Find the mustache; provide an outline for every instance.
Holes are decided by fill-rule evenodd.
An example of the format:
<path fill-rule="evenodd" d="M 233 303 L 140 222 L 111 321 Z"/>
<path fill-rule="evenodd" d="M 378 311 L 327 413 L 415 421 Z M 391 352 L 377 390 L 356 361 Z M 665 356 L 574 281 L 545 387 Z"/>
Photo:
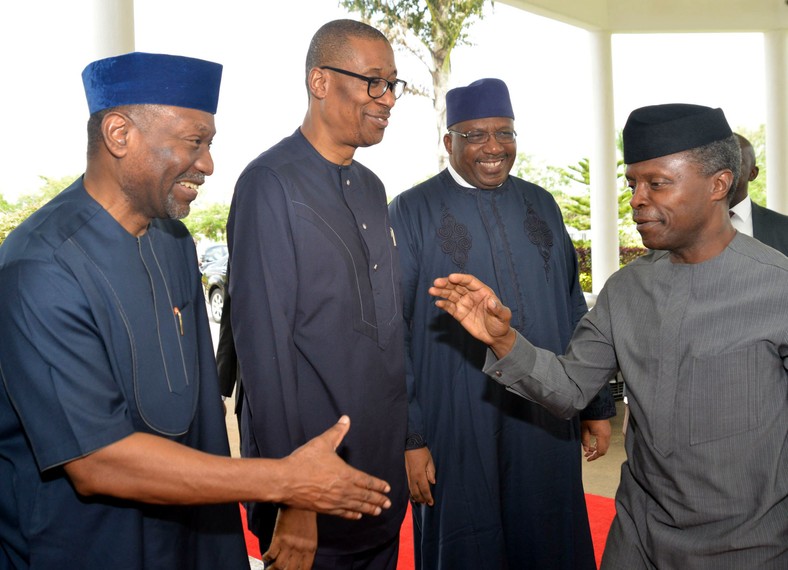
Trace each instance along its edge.
<path fill-rule="evenodd" d="M 200 185 L 204 184 L 206 177 L 204 173 L 196 172 L 194 173 L 188 173 L 180 177 L 176 181 L 176 183 L 183 181 L 185 181 Z"/>

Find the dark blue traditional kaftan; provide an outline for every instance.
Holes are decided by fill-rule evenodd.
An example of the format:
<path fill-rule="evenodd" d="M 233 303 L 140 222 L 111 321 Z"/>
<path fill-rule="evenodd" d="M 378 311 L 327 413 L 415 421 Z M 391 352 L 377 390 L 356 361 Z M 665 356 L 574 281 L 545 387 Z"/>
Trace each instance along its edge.
<path fill-rule="evenodd" d="M 237 182 L 228 227 L 231 269 L 232 326 L 245 396 L 242 414 L 242 454 L 254 457 L 283 457 L 335 423 L 342 413 L 351 416 L 351 429 L 337 452 L 351 465 L 390 482 L 392 507 L 381 515 L 353 521 L 318 515 L 318 555 L 358 554 L 396 539 L 407 505 L 404 454 L 407 414 L 399 267 L 386 208 L 386 197 L 381 181 L 357 161 L 342 167 L 325 160 L 298 131 L 252 161 Z M 269 504 L 250 505 L 250 525 L 265 544 L 270 539 L 275 513 Z"/>
<path fill-rule="evenodd" d="M 181 222 L 154 220 L 143 237 L 132 237 L 86 192 L 80 179 L 12 232 L 0 249 L 0 374 L 0 568 L 144 569 L 149 568 L 188 569 L 249 568 L 237 505 L 183 507 L 147 505 L 103 497 L 83 498 L 75 492 L 61 466 L 137 432 L 151 433 L 212 454 L 229 455 L 213 351 L 192 238 Z"/>
<path fill-rule="evenodd" d="M 447 170 L 395 198 L 389 208 L 402 264 L 409 403 L 409 448 L 426 444 L 435 460 L 437 484 L 433 486 L 434 507 L 414 506 L 417 568 L 424 570 L 485 569 L 489 570 L 560 569 L 574 570 L 595 567 L 581 478 L 581 454 L 578 420 L 559 420 L 541 407 L 504 390 L 482 372 L 487 347 L 474 339 L 449 315 L 437 308 L 427 291 L 435 278 L 457 272 L 473 274 L 491 286 L 512 311 L 512 326 L 537 345 L 562 354 L 578 321 L 587 309 L 579 284 L 576 256 L 555 200 L 544 189 L 511 176 L 496 190 L 481 190 L 458 185 Z M 607 393 L 606 408 L 588 419 L 609 418 L 612 401 Z"/>

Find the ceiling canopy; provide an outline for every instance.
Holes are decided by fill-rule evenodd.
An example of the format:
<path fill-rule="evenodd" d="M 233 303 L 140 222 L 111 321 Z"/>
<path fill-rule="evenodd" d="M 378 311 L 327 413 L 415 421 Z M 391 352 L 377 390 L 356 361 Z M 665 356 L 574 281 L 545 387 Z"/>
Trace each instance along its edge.
<path fill-rule="evenodd" d="M 590 30 L 604 30 L 614 33 L 667 33 L 690 32 L 761 32 L 788 28 L 788 0 L 499 0 L 506 4 L 540 15 Z"/>

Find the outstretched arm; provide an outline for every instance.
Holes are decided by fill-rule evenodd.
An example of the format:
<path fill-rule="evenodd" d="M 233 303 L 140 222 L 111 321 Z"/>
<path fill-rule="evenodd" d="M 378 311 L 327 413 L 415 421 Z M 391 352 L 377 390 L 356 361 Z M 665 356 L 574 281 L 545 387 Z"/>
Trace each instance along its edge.
<path fill-rule="evenodd" d="M 493 290 L 477 278 L 468 274 L 450 274 L 449 276 L 435 279 L 433 286 L 429 290 L 430 295 L 438 298 L 436 305 L 454 317 L 471 335 L 488 345 L 499 359 L 509 353 L 513 346 L 516 338 L 515 330 L 510 327 L 511 311 L 502 303 Z"/>
<path fill-rule="evenodd" d="M 154 435 L 135 433 L 95 452 L 66 464 L 64 469 L 81 495 L 104 495 L 155 504 L 208 504 L 247 501 L 285 503 L 294 507 L 355 519 L 365 515 L 377 515 L 391 504 L 385 494 L 391 489 L 387 483 L 349 466 L 336 455 L 335 450 L 349 429 L 349 419 L 345 415 L 336 424 L 283 459 L 235 459 L 207 454 Z"/>

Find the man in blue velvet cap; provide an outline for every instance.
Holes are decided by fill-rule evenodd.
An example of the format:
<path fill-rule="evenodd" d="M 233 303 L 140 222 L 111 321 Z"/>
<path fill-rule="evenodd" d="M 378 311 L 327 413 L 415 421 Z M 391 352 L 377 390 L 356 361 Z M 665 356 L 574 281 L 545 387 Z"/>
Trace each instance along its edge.
<path fill-rule="evenodd" d="M 602 569 L 788 569 L 788 301 L 788 258 L 754 238 L 733 230 L 727 206 L 742 164 L 739 144 L 721 109 L 689 104 L 666 104 L 639 108 L 631 113 L 623 131 L 624 155 L 634 221 L 649 253 L 624 267 L 608 279 L 593 309 L 580 321 L 564 357 L 536 347 L 511 327 L 518 307 L 506 308 L 493 291 L 471 275 L 456 274 L 437 279 L 430 293 L 443 299 L 437 303 L 490 348 L 484 369 L 495 382 L 564 418 L 582 408 L 617 369 L 627 384 L 630 421 L 625 441 L 627 457 L 616 496 L 616 515 L 609 533 L 602 562 Z"/>
<path fill-rule="evenodd" d="M 181 221 L 213 165 L 210 152 L 222 67 L 212 62 L 170 55 L 131 53 L 90 63 L 82 74 L 89 107 L 87 168 L 84 175 L 13 231 L 0 248 L 0 378 L 0 568 L 167 569 L 249 568 L 238 508 L 238 500 L 270 501 L 355 518 L 387 508 L 386 483 L 348 467 L 334 453 L 349 426 L 347 418 L 285 459 L 230 460 L 211 340 L 192 238 Z"/>
<path fill-rule="evenodd" d="M 486 347 L 436 307 L 425 293 L 436 276 L 457 272 L 473 273 L 497 285 L 507 303 L 516 309 L 512 325 L 535 344 L 562 353 L 577 322 L 588 311 L 578 279 L 577 257 L 555 200 L 541 187 L 510 175 L 517 151 L 513 109 L 506 84 L 499 79 L 485 78 L 447 92 L 447 131 L 443 140 L 450 159 L 447 170 L 396 197 L 389 206 L 402 266 L 409 400 L 407 465 L 414 517 L 416 559 L 421 568 L 484 568 L 493 570 L 535 568 L 592 569 L 595 564 L 581 478 L 581 440 L 590 461 L 606 453 L 610 435 L 609 419 L 616 411 L 609 390 L 580 416 L 559 420 L 541 407 L 509 393 L 487 378 L 482 369 Z"/>

